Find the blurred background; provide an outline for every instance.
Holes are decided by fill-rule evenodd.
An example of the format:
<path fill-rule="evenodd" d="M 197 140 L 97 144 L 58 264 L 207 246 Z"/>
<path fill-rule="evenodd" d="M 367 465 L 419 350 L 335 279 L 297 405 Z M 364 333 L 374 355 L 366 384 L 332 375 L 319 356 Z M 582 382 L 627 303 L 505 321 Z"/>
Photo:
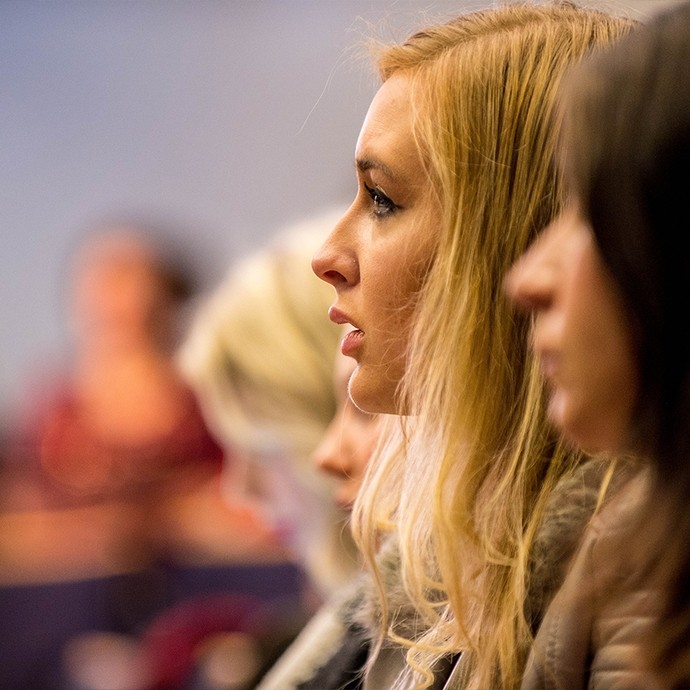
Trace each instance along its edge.
<path fill-rule="evenodd" d="M 311 274 L 308 258 L 354 195 L 353 151 L 362 120 L 377 85 L 367 57 L 365 38 L 400 39 L 413 27 L 493 3 L 481 0 L 0 0 L 0 323 L 0 688 L 11 690 L 248 690 L 317 608 L 356 573 L 358 565 L 343 512 L 310 459 L 337 408 L 332 376 L 339 333 L 325 317 L 332 291 Z M 644 19 L 678 0 L 590 0 L 586 4 Z"/>

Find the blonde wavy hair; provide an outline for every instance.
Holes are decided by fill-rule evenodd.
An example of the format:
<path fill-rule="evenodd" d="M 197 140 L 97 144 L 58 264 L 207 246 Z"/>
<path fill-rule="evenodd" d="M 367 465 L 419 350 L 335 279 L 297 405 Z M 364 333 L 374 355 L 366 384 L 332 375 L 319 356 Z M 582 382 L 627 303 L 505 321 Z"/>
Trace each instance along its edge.
<path fill-rule="evenodd" d="M 609 43 L 635 26 L 633 21 L 566 3 L 544 5 L 522 3 L 471 13 L 417 32 L 400 45 L 378 47 L 378 72 L 383 81 L 402 71 L 409 80 L 415 114 L 413 131 L 444 218 L 427 280 L 418 298 L 405 375 L 400 387 L 401 409 L 408 411 L 375 456 L 354 509 L 353 526 L 356 540 L 378 578 L 375 556 L 382 537 L 392 529 L 399 533 L 403 584 L 420 617 L 416 636 L 402 633 L 383 595 L 383 633 L 406 646 L 409 671 L 404 687 L 426 688 L 431 684 L 433 668 L 443 655 L 460 651 L 470 654 L 471 668 L 466 688 L 517 688 L 532 635 L 524 610 L 528 583 L 530 548 L 554 485 L 584 460 L 555 440 L 547 424 L 541 377 L 527 347 L 529 321 L 512 311 L 503 294 L 502 281 L 507 269 L 555 214 L 563 200 L 552 162 L 555 134 L 552 111 L 559 82 L 565 70 L 596 46 Z"/>
<path fill-rule="evenodd" d="M 331 482 L 315 467 L 310 457 L 334 415 L 337 403 L 333 379 L 333 367 L 342 331 L 327 319 L 327 311 L 333 300 L 332 289 L 313 274 L 310 263 L 313 253 L 343 213 L 338 207 L 282 229 L 269 243 L 235 263 L 219 286 L 198 305 L 189 330 L 177 356 L 181 370 L 198 395 L 203 413 L 213 433 L 231 449 L 240 449 L 257 460 L 279 451 L 291 460 L 291 472 L 313 505 L 309 529 L 318 536 L 306 546 L 304 566 L 325 596 L 347 582 L 360 566 L 345 518 L 333 503 Z"/>

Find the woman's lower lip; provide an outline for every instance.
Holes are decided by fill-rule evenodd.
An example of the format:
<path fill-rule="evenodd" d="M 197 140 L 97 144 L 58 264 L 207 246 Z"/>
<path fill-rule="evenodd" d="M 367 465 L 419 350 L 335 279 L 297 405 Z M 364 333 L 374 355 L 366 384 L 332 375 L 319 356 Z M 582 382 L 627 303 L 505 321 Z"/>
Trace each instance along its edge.
<path fill-rule="evenodd" d="M 354 354 L 359 347 L 364 333 L 360 330 L 356 329 L 356 330 L 351 331 L 345 336 L 341 342 L 341 351 L 344 356 L 354 356 Z"/>
<path fill-rule="evenodd" d="M 537 351 L 537 355 L 541 371 L 544 377 L 552 382 L 556 374 L 557 362 L 556 356 L 550 352 L 541 352 Z"/>

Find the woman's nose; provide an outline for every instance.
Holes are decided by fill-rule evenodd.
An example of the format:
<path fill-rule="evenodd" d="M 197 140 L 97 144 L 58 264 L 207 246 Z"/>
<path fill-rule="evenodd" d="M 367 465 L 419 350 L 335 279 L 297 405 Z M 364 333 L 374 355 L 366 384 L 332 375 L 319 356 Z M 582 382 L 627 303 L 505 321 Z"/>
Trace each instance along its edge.
<path fill-rule="evenodd" d="M 344 460 L 345 449 L 343 445 L 344 441 L 341 432 L 341 421 L 337 416 L 328 428 L 321 441 L 313 453 L 313 461 L 324 473 L 337 477 L 345 476 L 347 463 Z"/>
<path fill-rule="evenodd" d="M 345 225 L 345 218 L 343 218 L 330 234 L 323 244 L 314 255 L 312 261 L 312 269 L 319 278 L 332 285 L 337 289 L 354 285 L 359 281 L 359 267 L 356 250 Z"/>

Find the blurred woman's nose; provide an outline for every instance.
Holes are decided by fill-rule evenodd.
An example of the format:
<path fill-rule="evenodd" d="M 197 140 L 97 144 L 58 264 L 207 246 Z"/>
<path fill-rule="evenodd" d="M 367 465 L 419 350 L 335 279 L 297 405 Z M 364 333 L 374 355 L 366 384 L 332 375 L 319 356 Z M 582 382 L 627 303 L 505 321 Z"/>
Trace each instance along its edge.
<path fill-rule="evenodd" d="M 313 461 L 321 470 L 327 474 L 337 477 L 344 477 L 347 473 L 347 467 L 345 442 L 342 432 L 342 422 L 341 415 L 338 415 L 329 426 L 321 441 L 313 453 Z"/>
<path fill-rule="evenodd" d="M 315 254 L 312 260 L 312 269 L 319 278 L 332 285 L 337 289 L 353 285 L 359 281 L 359 266 L 356 253 L 349 230 L 347 213 L 339 222 L 322 245 Z"/>
<path fill-rule="evenodd" d="M 548 251 L 546 237 L 542 237 L 529 248 L 525 254 L 516 261 L 508 272 L 504 284 L 507 295 L 515 306 L 525 311 L 538 311 L 546 308 L 551 304 L 554 286 L 554 266 L 547 258 Z"/>

